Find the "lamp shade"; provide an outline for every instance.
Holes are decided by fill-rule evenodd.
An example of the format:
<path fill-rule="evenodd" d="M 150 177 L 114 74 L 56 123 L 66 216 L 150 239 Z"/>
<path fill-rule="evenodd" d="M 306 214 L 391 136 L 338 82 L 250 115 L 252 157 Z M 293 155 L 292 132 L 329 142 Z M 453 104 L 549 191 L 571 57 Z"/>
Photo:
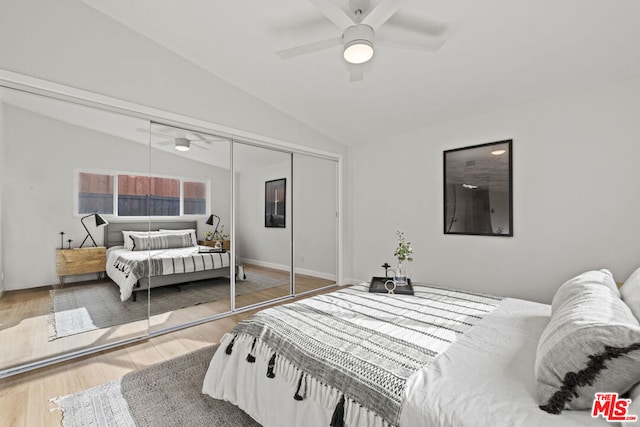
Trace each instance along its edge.
<path fill-rule="evenodd" d="M 108 223 L 100 214 L 96 213 L 95 216 L 95 220 L 97 228 L 98 227 L 109 224 Z"/>
<path fill-rule="evenodd" d="M 213 220 L 214 216 L 212 215 L 210 215 L 206 222 L 207 225 L 213 225 Z"/>

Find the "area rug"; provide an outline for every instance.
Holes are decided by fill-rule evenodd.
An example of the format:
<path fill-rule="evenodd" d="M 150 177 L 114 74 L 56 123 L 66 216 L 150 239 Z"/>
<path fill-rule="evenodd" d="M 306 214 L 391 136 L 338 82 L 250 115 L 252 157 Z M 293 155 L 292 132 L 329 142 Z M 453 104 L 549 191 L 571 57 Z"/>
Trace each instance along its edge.
<path fill-rule="evenodd" d="M 63 427 L 93 426 L 98 427 L 147 427 L 205 426 L 214 427 L 257 427 L 261 426 L 240 409 L 228 402 L 211 398 L 201 393 L 203 380 L 210 361 L 218 346 L 210 346 L 137 372 L 130 373 L 121 378 L 75 394 L 50 400 L 63 412 L 62 423 Z"/>
<path fill-rule="evenodd" d="M 147 315 L 148 299 L 146 292 L 140 292 L 135 302 L 130 299 L 124 302 L 120 301 L 119 288 L 111 280 L 51 290 L 51 310 L 48 321 L 50 327 L 49 340 L 60 338 L 88 331 L 146 319 Z M 230 293 L 229 278 L 217 278 L 181 284 L 179 290 L 173 286 L 167 286 L 151 290 L 151 316 L 212 301 L 228 299 Z M 250 271 L 246 271 L 246 281 L 236 281 L 236 295 L 241 295 L 282 285 L 282 280 Z"/>

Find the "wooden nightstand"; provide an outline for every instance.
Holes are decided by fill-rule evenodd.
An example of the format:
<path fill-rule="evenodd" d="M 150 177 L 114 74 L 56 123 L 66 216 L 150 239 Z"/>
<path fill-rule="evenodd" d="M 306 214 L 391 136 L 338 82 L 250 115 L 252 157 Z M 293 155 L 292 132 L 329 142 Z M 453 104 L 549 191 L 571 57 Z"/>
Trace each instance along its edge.
<path fill-rule="evenodd" d="M 64 285 L 64 276 L 89 273 L 98 273 L 99 275 L 106 270 L 106 247 L 88 247 L 86 248 L 62 249 L 56 249 L 56 269 L 61 285 Z"/>
<path fill-rule="evenodd" d="M 198 243 L 200 245 L 214 247 L 215 245 L 216 240 L 199 240 Z M 220 241 L 222 246 L 225 250 L 230 251 L 230 240 L 218 240 Z"/>

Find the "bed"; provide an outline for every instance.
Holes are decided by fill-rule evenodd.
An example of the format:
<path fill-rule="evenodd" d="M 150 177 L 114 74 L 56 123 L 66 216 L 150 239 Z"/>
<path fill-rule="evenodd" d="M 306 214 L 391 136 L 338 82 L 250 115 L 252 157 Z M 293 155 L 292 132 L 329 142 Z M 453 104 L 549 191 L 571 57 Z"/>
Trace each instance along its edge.
<path fill-rule="evenodd" d="M 602 416 L 591 417 L 590 406 L 572 409 L 585 394 L 587 405 L 591 405 L 594 391 L 618 391 L 621 397 L 631 389 L 634 398 L 640 391 L 640 386 L 631 387 L 640 381 L 640 323 L 623 301 L 610 272 L 600 269 L 577 276 L 561 286 L 551 305 L 414 283 L 414 296 L 369 293 L 367 284 L 356 285 L 293 303 L 266 309 L 241 322 L 221 340 L 220 347 L 212 359 L 203 383 L 203 393 L 237 405 L 265 427 L 304 425 L 309 426 L 590 426 L 615 425 Z M 600 345 L 603 339 L 609 344 L 616 340 L 629 351 L 610 358 L 591 384 L 567 386 L 570 377 L 571 361 L 581 365 L 595 351 L 588 345 Z M 580 311 L 579 327 L 575 330 L 569 325 Z M 640 415 L 640 405 L 636 405 L 628 413 Z M 636 288 L 635 295 L 640 294 L 640 268 Z M 600 380 L 615 378 L 621 386 Z M 611 335 L 611 325 L 618 329 Z"/>
<path fill-rule="evenodd" d="M 107 249 L 106 260 L 106 273 L 119 286 L 121 300 L 125 301 L 130 298 L 135 301 L 137 292 L 153 288 L 230 275 L 230 252 L 215 253 L 207 252 L 210 248 L 198 245 L 195 232 L 197 225 L 196 221 L 170 221 L 118 222 L 112 221 L 105 227 L 104 240 Z M 160 249 L 136 251 L 125 245 L 124 232 L 138 232 L 135 238 L 142 243 L 149 231 L 160 232 L 164 234 L 173 234 L 172 242 L 188 234 L 184 244 L 165 245 Z"/>

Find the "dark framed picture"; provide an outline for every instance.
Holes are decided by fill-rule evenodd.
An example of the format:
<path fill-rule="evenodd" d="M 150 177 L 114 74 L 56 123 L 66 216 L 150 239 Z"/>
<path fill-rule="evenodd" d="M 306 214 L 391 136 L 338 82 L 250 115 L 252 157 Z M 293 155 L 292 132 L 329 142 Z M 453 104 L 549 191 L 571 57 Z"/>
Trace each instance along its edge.
<path fill-rule="evenodd" d="M 265 184 L 265 227 L 285 228 L 286 224 L 286 178 L 282 178 L 275 180 L 267 181 Z"/>
<path fill-rule="evenodd" d="M 513 202 L 512 179 L 512 139 L 444 151 L 444 234 L 451 234 L 495 236 L 513 237 Z"/>

